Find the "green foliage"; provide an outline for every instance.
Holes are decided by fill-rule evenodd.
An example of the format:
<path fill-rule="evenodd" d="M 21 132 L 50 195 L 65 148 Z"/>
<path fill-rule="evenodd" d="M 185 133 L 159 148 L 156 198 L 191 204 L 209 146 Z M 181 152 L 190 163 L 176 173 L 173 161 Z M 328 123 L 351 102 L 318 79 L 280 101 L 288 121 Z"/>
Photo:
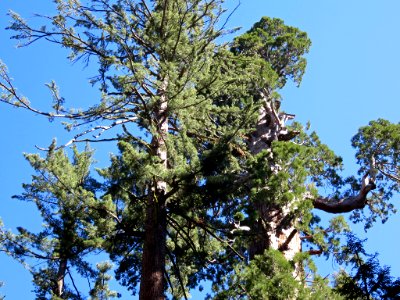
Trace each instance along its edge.
<path fill-rule="evenodd" d="M 285 25 L 282 19 L 263 17 L 259 22 L 255 23 L 251 29 L 246 33 L 235 39 L 232 52 L 244 54 L 253 58 L 260 58 L 264 61 L 269 63 L 279 79 L 277 84 L 271 88 L 282 88 L 286 83 L 288 78 L 299 84 L 305 71 L 306 63 L 306 59 L 302 56 L 307 53 L 311 44 L 306 33 L 301 31 L 297 28 Z"/>
<path fill-rule="evenodd" d="M 361 127 L 356 135 L 352 139 L 352 145 L 357 151 L 356 156 L 358 164 L 361 166 L 360 173 L 368 171 L 371 166 L 371 160 L 374 159 L 374 167 L 378 169 L 382 176 L 386 176 L 389 179 L 395 180 L 400 174 L 399 164 L 400 156 L 400 124 L 395 124 L 383 119 L 378 119 L 378 120 L 370 122 L 368 126 Z"/>
<path fill-rule="evenodd" d="M 214 286 L 213 290 L 215 294 L 212 299 L 283 299 L 342 299 L 332 291 L 322 279 L 316 276 L 310 285 L 308 285 L 301 281 L 293 277 L 293 267 L 292 262 L 287 261 L 285 257 L 277 250 L 268 250 L 262 255 L 258 255 L 247 265 L 243 263 L 237 265 L 233 273 L 226 277 L 225 286 Z"/>
<path fill-rule="evenodd" d="M 330 219 L 328 225 L 322 226 L 318 225 L 320 220 L 317 216 L 313 215 L 313 217 L 308 227 L 303 227 L 304 236 L 303 251 L 308 250 L 315 250 L 320 251 L 323 255 L 327 257 L 331 256 L 340 251 L 343 243 L 343 237 L 347 235 L 350 231 L 349 225 L 347 223 L 345 219 L 342 215 Z"/>
<path fill-rule="evenodd" d="M 358 132 L 352 139 L 352 145 L 356 150 L 356 154 L 357 162 L 360 166 L 359 173 L 364 174 L 370 171 L 376 178 L 377 188 L 373 195 L 368 201 L 369 213 L 362 211 L 353 213 L 352 218 L 355 222 L 365 222 L 365 229 L 370 228 L 375 221 L 379 218 L 384 222 L 387 220 L 389 215 L 396 212 L 393 204 L 388 201 L 400 191 L 400 124 L 395 124 L 383 119 L 370 122 L 368 126 L 361 127 Z"/>
<path fill-rule="evenodd" d="M 112 278 L 111 276 L 106 273 L 111 270 L 112 266 L 111 264 L 107 262 L 102 262 L 104 263 L 98 263 L 96 266 L 98 270 L 98 272 L 93 289 L 90 292 L 90 300 L 106 300 L 114 298 L 118 298 L 120 295 L 114 291 L 109 290 L 109 286 L 108 283 Z"/>
<path fill-rule="evenodd" d="M 99 183 L 89 176 L 93 152 L 88 148 L 80 154 L 74 146 L 72 160 L 53 143 L 45 159 L 33 154 L 25 156 L 36 172 L 31 184 L 24 184 L 25 193 L 15 198 L 34 202 L 43 218 L 44 228 L 39 234 L 20 227 L 17 234 L 2 230 L 0 240 L 6 252 L 31 268 L 37 299 L 82 299 L 72 282 L 57 296 L 57 285 L 74 267 L 77 273 L 95 282 L 90 299 L 108 299 L 118 296 L 108 288 L 110 264 L 97 264 L 97 271 L 85 259 L 89 253 L 105 249 L 116 266 L 116 278 L 135 295 L 144 267 L 146 239 L 155 228 L 160 231 L 161 257 L 154 259 L 167 261 L 161 268 L 168 283 L 164 288 L 173 299 L 188 298 L 190 290 L 204 280 L 212 280 L 216 299 L 340 299 L 316 273 L 311 259 L 306 252 L 297 254 L 290 262 L 281 253 L 266 246 L 253 258 L 249 249 L 257 236 L 271 234 L 266 213 L 278 212 L 283 215 L 281 227 L 292 226 L 294 234 L 301 234 L 310 246 L 327 253 L 336 253 L 340 247 L 340 235 L 349 229 L 343 217 L 333 218 L 326 229 L 318 225 L 318 216 L 311 212 L 319 188 L 328 186 L 334 198 L 349 194 L 342 191 L 346 183 L 359 190 L 360 186 L 354 178 L 343 180 L 339 174 L 343 161 L 323 144 L 316 133 L 310 133 L 297 123 L 279 125 L 286 136 L 266 137 L 265 148 L 255 154 L 250 150 L 249 141 L 259 121 L 261 111 L 269 104 L 273 113 L 265 115 L 265 127 L 271 126 L 271 118 L 286 115 L 280 108 L 281 97 L 278 93 L 290 79 L 299 85 L 306 68 L 306 55 L 311 44 L 306 33 L 287 25 L 281 20 L 264 17 L 247 32 L 233 40 L 228 47 L 217 40 L 229 31 L 219 27 L 223 15 L 222 0 L 176 0 L 172 1 L 96 0 L 55 0 L 57 14 L 45 18 L 46 25 L 36 28 L 11 11 L 11 27 L 23 47 L 41 39 L 59 44 L 70 51 L 68 60 L 89 63 L 93 58 L 99 65 L 91 83 L 99 88 L 101 95 L 98 103 L 84 109 L 68 108 L 55 82 L 47 84 L 52 96 L 50 112 L 39 111 L 15 89 L 4 64 L 0 62 L 0 101 L 46 116 L 50 119 L 63 118 L 67 131 L 80 130 L 67 145 L 74 142 L 110 140 L 118 142 L 119 154 L 112 156 L 110 166 L 98 171 L 104 182 Z M 399 126 L 379 119 L 361 130 L 353 139 L 361 174 L 370 171 L 373 159 L 379 191 L 369 202 L 372 214 L 366 225 L 379 214 L 384 220 L 393 207 L 386 202 L 399 188 Z M 354 284 L 356 294 L 365 295 L 358 278 L 341 274 L 336 281 L 340 294 L 347 284 Z M 312 272 L 311 283 L 305 274 L 292 275 L 296 265 Z M 118 126 L 118 134 L 103 139 L 102 134 Z M 31 264 L 30 257 L 44 261 L 40 267 Z M 342 261 L 354 263 L 353 256 L 343 254 Z M 387 281 L 387 272 L 375 269 Z"/>
<path fill-rule="evenodd" d="M 363 247 L 364 240 L 360 240 L 352 234 L 348 234 L 347 244 L 343 249 L 338 259 L 346 263 L 351 269 L 351 273 L 347 273 L 345 270 L 341 270 L 335 277 L 335 290 L 346 299 L 398 299 L 400 296 L 400 278 L 395 279 L 390 274 L 390 268 L 386 266 L 381 267 L 377 258 L 377 254 L 367 254 Z"/>
<path fill-rule="evenodd" d="M 25 191 L 22 195 L 14 197 L 20 200 L 34 202 L 43 220 L 43 230 L 36 234 L 22 227 L 18 227 L 18 234 L 13 234 L 8 231 L 2 231 L 2 240 L 7 252 L 27 266 L 32 274 L 38 299 L 46 299 L 57 296 L 57 282 L 65 279 L 68 273 L 71 277 L 70 267 L 74 267 L 78 274 L 89 279 L 95 275 L 95 271 L 85 259 L 87 255 L 100 248 L 102 244 L 101 233 L 105 233 L 100 226 L 96 226 L 94 218 L 98 216 L 102 203 L 96 203 L 95 194 L 98 187 L 95 181 L 88 176 L 92 160 L 92 151 L 88 148 L 80 154 L 77 149 L 73 148 L 72 163 L 62 150 L 55 150 L 55 142 L 52 143 L 45 159 L 36 154 L 25 155 L 27 159 L 36 172 L 31 183 L 23 185 Z M 71 289 L 66 285 L 63 289 L 63 299 L 80 299 L 79 291 Z M 44 264 L 37 264 L 37 260 L 42 261 Z"/>

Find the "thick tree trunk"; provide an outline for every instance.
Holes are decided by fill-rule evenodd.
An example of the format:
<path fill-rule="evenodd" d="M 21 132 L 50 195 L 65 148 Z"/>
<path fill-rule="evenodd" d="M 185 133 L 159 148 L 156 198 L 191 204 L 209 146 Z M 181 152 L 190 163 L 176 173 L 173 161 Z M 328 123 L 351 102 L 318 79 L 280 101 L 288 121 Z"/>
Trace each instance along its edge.
<path fill-rule="evenodd" d="M 259 204 L 255 203 L 254 206 L 260 217 L 256 225 L 255 231 L 257 235 L 250 247 L 250 258 L 257 254 L 262 254 L 267 249 L 272 249 L 279 250 L 284 256 L 289 261 L 293 260 L 296 254 L 302 251 L 302 244 L 300 234 L 295 226 L 297 220 L 292 217 L 290 213 L 293 203 L 290 203 L 284 206 L 271 205 L 267 203 L 263 204 Z M 264 100 L 264 104 L 260 111 L 259 119 L 256 128 L 249 141 L 251 152 L 255 154 L 263 150 L 270 149 L 273 141 L 289 141 L 296 137 L 299 133 L 298 131 L 291 131 L 286 128 L 286 122 L 293 119 L 295 115 L 279 112 L 278 104 L 271 100 L 267 90 L 260 94 Z M 298 279 L 302 272 L 301 265 L 296 264 L 293 271 L 293 276 Z M 271 165 L 271 172 L 280 172 L 281 165 Z M 273 156 L 270 160 L 273 161 Z"/>
<path fill-rule="evenodd" d="M 294 225 L 295 220 L 289 215 L 289 207 L 279 207 L 265 206 L 264 208 L 258 205 L 257 210 L 260 216 L 256 228 L 257 235 L 250 247 L 249 252 L 252 259 L 254 255 L 263 254 L 266 249 L 272 249 L 279 250 L 288 261 L 293 260 L 294 256 L 301 251 L 301 242 L 300 235 Z M 301 272 L 300 266 L 296 265 L 293 274 L 296 278 Z"/>
<path fill-rule="evenodd" d="M 154 195 L 149 206 L 148 206 L 146 219 L 145 232 L 146 232 L 143 250 L 141 282 L 140 289 L 140 300 L 164 300 L 165 298 L 164 294 L 165 284 L 164 276 L 165 266 L 166 244 L 166 217 L 165 204 Z"/>
<path fill-rule="evenodd" d="M 258 254 L 262 254 L 267 249 L 273 249 L 280 250 L 288 260 L 292 260 L 295 254 L 301 251 L 301 243 L 300 236 L 294 225 L 295 220 L 289 217 L 289 206 L 285 207 L 272 206 L 267 203 L 254 203 L 254 208 L 257 210 L 260 217 L 255 227 L 256 236 L 249 249 L 250 257 L 251 258 Z M 277 108 L 274 102 L 268 99 L 268 95 L 262 93 L 261 95 L 264 99 L 264 104 L 261 109 L 256 129 L 250 137 L 250 149 L 253 154 L 256 154 L 263 150 L 270 149 L 273 141 L 282 140 L 286 141 L 295 137 L 299 133 L 288 131 L 285 126 L 285 122 L 293 118 L 293 115 L 281 113 L 277 113 Z M 279 171 L 279 166 L 272 165 L 271 170 L 277 172 Z M 295 271 L 297 276 L 297 267 Z"/>
<path fill-rule="evenodd" d="M 254 203 L 254 209 L 258 212 L 259 218 L 253 229 L 256 234 L 254 239 L 249 248 L 250 259 L 259 254 L 263 254 L 266 249 L 275 249 L 281 251 L 287 260 L 293 260 L 294 256 L 301 251 L 301 242 L 300 233 L 296 230 L 295 225 L 296 220 L 290 217 L 290 203 L 286 206 L 282 207 L 265 203 Z M 293 118 L 293 115 L 280 113 L 277 112 L 278 108 L 269 98 L 267 93 L 261 93 L 261 96 L 264 100 L 264 105 L 260 110 L 258 122 L 255 130 L 249 140 L 250 151 L 255 155 L 263 150 L 270 149 L 273 141 L 288 141 L 294 138 L 298 133 L 294 131 L 288 131 L 285 126 L 285 122 Z M 374 178 L 366 174 L 363 179 L 361 190 L 356 196 L 340 199 L 317 198 L 312 200 L 315 208 L 331 213 L 342 213 L 363 208 L 367 202 L 366 198 L 368 193 L 375 188 Z M 301 266 L 296 265 L 293 274 L 295 277 L 301 274 Z M 271 165 L 271 172 L 279 172 L 281 166 L 277 165 Z M 308 197 L 305 193 L 304 198 Z"/>
<path fill-rule="evenodd" d="M 164 300 L 165 280 L 164 276 L 165 270 L 166 242 L 166 235 L 167 231 L 166 224 L 166 215 L 165 196 L 167 189 L 167 183 L 159 178 L 155 178 L 154 185 L 151 189 L 148 201 L 148 205 L 146 213 L 145 230 L 145 236 L 143 248 L 141 282 L 139 295 L 141 300 Z M 151 143 L 153 152 L 159 159 L 163 168 L 167 169 L 167 151 L 165 142 L 168 133 L 167 102 L 166 92 L 167 84 L 167 79 L 164 79 L 159 90 L 160 99 L 154 114 L 157 130 L 156 134 L 154 135 Z"/>

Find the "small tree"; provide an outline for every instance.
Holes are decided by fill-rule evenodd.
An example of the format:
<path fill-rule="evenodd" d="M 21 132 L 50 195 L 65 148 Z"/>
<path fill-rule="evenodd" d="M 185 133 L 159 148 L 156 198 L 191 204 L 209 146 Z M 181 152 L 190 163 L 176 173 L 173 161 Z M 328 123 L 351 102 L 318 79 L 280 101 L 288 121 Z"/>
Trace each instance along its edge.
<path fill-rule="evenodd" d="M 112 278 L 111 276 L 107 274 L 110 270 L 111 270 L 112 266 L 109 262 L 103 262 L 105 263 L 100 263 L 96 265 L 96 266 L 98 270 L 98 274 L 95 282 L 95 286 L 93 288 L 90 292 L 91 298 L 89 299 L 94 300 L 106 300 L 119 297 L 120 295 L 114 291 L 109 290 L 108 280 L 109 282 Z"/>
<path fill-rule="evenodd" d="M 104 211 L 103 204 L 95 201 L 95 193 L 98 188 L 94 180 L 89 177 L 92 153 L 88 148 L 85 152 L 79 154 L 75 147 L 72 164 L 62 150 L 55 151 L 55 142 L 50 147 L 45 160 L 38 155 L 26 155 L 27 159 L 38 175 L 32 176 L 32 183 L 24 185 L 25 192 L 21 195 L 14 197 L 20 200 L 34 202 L 42 217 L 44 226 L 42 232 L 34 233 L 22 227 L 18 227 L 19 234 L 15 235 L 8 231 L 2 231 L 1 235 L 7 252 L 27 266 L 33 276 L 37 298 L 44 299 L 51 295 L 55 299 L 82 299 L 80 292 L 75 285 L 73 267 L 78 274 L 90 280 L 95 277 L 96 272 L 85 259 L 90 254 L 101 249 L 102 240 L 97 237 L 103 229 L 94 224 L 93 217 Z M 66 286 L 65 282 L 66 278 L 70 278 L 71 286 Z M 39 260 L 44 264 L 33 263 Z"/>

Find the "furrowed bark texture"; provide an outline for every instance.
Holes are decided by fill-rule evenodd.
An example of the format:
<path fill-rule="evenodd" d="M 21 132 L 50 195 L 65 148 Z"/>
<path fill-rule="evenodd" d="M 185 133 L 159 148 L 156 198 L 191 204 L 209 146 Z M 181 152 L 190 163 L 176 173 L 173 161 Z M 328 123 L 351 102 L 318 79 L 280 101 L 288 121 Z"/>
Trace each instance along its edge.
<path fill-rule="evenodd" d="M 166 214 L 165 197 L 167 186 L 166 182 L 159 179 L 155 179 L 155 186 L 153 187 L 148 199 L 148 205 L 146 214 L 145 229 L 145 236 L 143 248 L 141 282 L 139 295 L 141 300 L 164 300 L 165 278 L 164 279 L 166 248 Z M 167 153 L 165 141 L 168 132 L 167 103 L 166 93 L 167 82 L 165 78 L 159 91 L 160 95 L 160 101 L 154 113 L 157 124 L 157 134 L 153 137 L 152 142 L 153 152 L 160 160 L 164 168 L 167 168 Z"/>
<path fill-rule="evenodd" d="M 159 202 L 155 195 L 150 201 L 147 211 L 145 230 L 146 231 L 143 250 L 141 282 L 140 289 L 140 300 L 161 300 L 165 299 L 164 292 L 165 281 L 164 278 L 165 262 L 166 248 L 166 220 L 165 203 Z"/>
<path fill-rule="evenodd" d="M 290 206 L 280 207 L 264 203 L 254 203 L 254 207 L 258 212 L 260 217 L 257 222 L 255 230 L 257 235 L 249 249 L 251 259 L 255 255 L 264 253 L 265 250 L 270 248 L 280 250 L 288 260 L 292 260 L 295 254 L 301 251 L 301 242 L 299 233 L 294 227 L 294 220 L 289 217 Z M 250 150 L 254 155 L 265 149 L 270 149 L 273 141 L 286 141 L 290 140 L 296 136 L 297 132 L 288 131 L 285 126 L 285 122 L 294 118 L 294 115 L 277 112 L 274 102 L 268 99 L 268 95 L 261 93 L 264 100 L 264 104 L 259 113 L 259 117 L 255 132 L 250 136 Z M 272 165 L 270 169 L 274 172 L 279 172 L 279 166 Z"/>
<path fill-rule="evenodd" d="M 250 258 L 254 258 L 254 255 L 261 254 L 267 249 L 271 248 L 281 251 L 287 260 L 292 260 L 296 254 L 302 251 L 300 234 L 295 227 L 296 220 L 290 217 L 290 207 L 291 203 L 285 206 L 279 206 L 266 203 L 254 203 L 254 207 L 258 212 L 260 216 L 255 225 L 256 236 L 249 248 Z M 258 122 L 255 130 L 249 140 L 249 146 L 252 153 L 256 154 L 263 150 L 270 149 L 273 141 L 290 141 L 299 133 L 295 131 L 288 131 L 285 126 L 286 122 L 294 118 L 294 115 L 278 113 L 273 101 L 270 100 L 267 94 L 261 93 L 264 103 L 263 107 L 260 109 Z M 316 209 L 322 210 L 331 213 L 343 213 L 364 208 L 367 203 L 367 196 L 370 191 L 375 189 L 374 178 L 366 174 L 363 178 L 362 186 L 360 192 L 355 196 L 342 199 L 337 199 L 321 198 L 313 199 L 313 204 Z M 296 265 L 293 274 L 295 277 L 301 274 L 301 266 Z M 277 165 L 271 165 L 272 172 L 279 172 L 281 166 Z M 304 199 L 310 197 L 305 194 Z"/>

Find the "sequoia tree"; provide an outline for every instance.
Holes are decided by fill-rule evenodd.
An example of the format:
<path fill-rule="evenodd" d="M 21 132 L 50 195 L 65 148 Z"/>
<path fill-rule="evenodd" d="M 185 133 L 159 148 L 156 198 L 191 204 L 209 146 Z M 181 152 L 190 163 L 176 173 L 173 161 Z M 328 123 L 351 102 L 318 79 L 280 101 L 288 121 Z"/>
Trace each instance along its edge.
<path fill-rule="evenodd" d="M 299 85 L 304 72 L 306 63 L 304 56 L 310 45 L 307 35 L 296 28 L 284 25 L 283 21 L 276 19 L 263 18 L 247 32 L 233 41 L 231 51 L 239 57 L 244 56 L 264 64 L 270 69 L 269 78 L 275 78 L 275 82 L 266 80 L 255 91 L 254 97 L 260 105 L 258 119 L 254 131 L 249 135 L 247 144 L 249 151 L 255 158 L 262 157 L 265 162 L 261 184 L 251 186 L 250 197 L 247 202 L 246 216 L 241 220 L 251 225 L 251 238 L 247 247 L 249 259 L 259 260 L 257 253 L 265 260 L 269 260 L 276 255 L 268 249 L 278 250 L 294 267 L 292 275 L 300 280 L 304 279 L 305 255 L 339 253 L 339 233 L 349 229 L 341 216 L 331 220 L 327 229 L 316 225 L 317 216 L 311 209 L 315 209 L 335 214 L 353 212 L 351 219 L 357 222 L 363 220 L 366 229 L 380 216 L 384 222 L 394 206 L 387 201 L 399 190 L 399 124 L 392 124 L 385 120 L 372 121 L 368 126 L 362 127 L 352 141 L 357 152 L 360 180 L 353 177 L 341 179 L 338 172 L 341 167 L 341 158 L 337 156 L 323 144 L 315 133 L 307 134 L 300 124 L 294 123 L 288 126 L 287 121 L 294 119 L 294 115 L 286 113 L 280 110 L 281 99 L 278 92 L 286 83 L 289 78 Z M 267 276 L 267 282 L 274 282 L 276 274 L 272 266 L 268 271 L 259 266 L 250 264 L 230 277 L 223 295 L 244 295 L 258 298 L 262 295 L 275 298 L 277 291 L 262 282 L 257 270 Z M 282 300 L 297 296 L 303 299 L 302 290 L 292 282 L 292 293 L 281 295 Z M 330 186 L 334 189 L 333 195 L 326 197 L 320 196 L 317 187 Z M 311 295 L 312 299 L 328 297 L 325 293 Z M 302 253 L 302 244 L 308 244 L 311 249 Z M 364 212 L 364 207 L 369 207 L 370 214 Z M 378 190 L 369 198 L 370 191 Z"/>
<path fill-rule="evenodd" d="M 49 227 L 43 233 L 35 234 L 21 228 L 18 236 L 2 230 L 2 243 L 8 253 L 18 259 L 31 255 L 49 261 L 45 274 L 34 271 L 38 297 L 56 296 L 62 299 L 81 299 L 79 292 L 64 288 L 64 278 L 70 265 L 96 282 L 90 295 L 116 296 L 111 292 L 102 290 L 108 267 L 100 264 L 98 272 L 84 260 L 89 251 L 106 250 L 116 265 L 116 277 L 134 293 L 140 282 L 140 299 L 165 299 L 166 292 L 176 298 L 187 298 L 189 289 L 196 287 L 203 280 L 213 280 L 215 299 L 263 297 L 278 299 L 298 298 L 311 299 L 339 297 L 315 274 L 311 284 L 306 284 L 306 270 L 313 270 L 310 254 L 340 252 L 338 233 L 348 230 L 342 217 L 332 218 L 328 229 L 320 226 L 314 208 L 332 213 L 354 212 L 353 219 L 366 218 L 368 227 L 378 216 L 385 218 L 393 206 L 387 202 L 393 193 L 399 191 L 399 126 L 380 119 L 361 129 L 353 140 L 360 166 L 358 177 L 340 178 L 341 159 L 319 140 L 318 135 L 294 121 L 295 115 L 282 111 L 279 92 L 290 79 L 299 85 L 306 68 L 305 56 L 311 44 L 307 34 L 276 19 L 264 17 L 247 32 L 228 43 L 222 43 L 221 36 L 235 33 L 225 29 L 226 17 L 220 0 L 68 0 L 56 0 L 57 15 L 42 17 L 45 26 L 33 27 L 17 14 L 11 11 L 11 27 L 23 47 L 42 40 L 60 45 L 70 50 L 69 60 L 97 64 L 98 70 L 91 83 L 101 91 L 99 101 L 84 109 L 69 108 L 54 82 L 47 84 L 54 98 L 50 111 L 39 110 L 16 90 L 4 64 L 0 65 L 1 102 L 53 119 L 63 119 L 67 131 L 79 131 L 67 142 L 58 146 L 52 142 L 45 159 L 35 155 L 26 156 L 38 173 L 25 187 L 26 193 L 16 198 L 35 201 Z M 110 166 L 99 171 L 96 181 L 89 175 L 90 151 L 80 153 L 74 147 L 73 162 L 62 149 L 78 142 L 117 142 L 120 153 L 112 157 Z M 318 188 L 326 185 L 333 186 L 333 194 L 321 196 Z M 372 213 L 364 217 L 361 213 L 367 205 Z M 313 248 L 302 252 L 302 242 Z M 282 285 L 284 293 L 275 288 Z"/>

